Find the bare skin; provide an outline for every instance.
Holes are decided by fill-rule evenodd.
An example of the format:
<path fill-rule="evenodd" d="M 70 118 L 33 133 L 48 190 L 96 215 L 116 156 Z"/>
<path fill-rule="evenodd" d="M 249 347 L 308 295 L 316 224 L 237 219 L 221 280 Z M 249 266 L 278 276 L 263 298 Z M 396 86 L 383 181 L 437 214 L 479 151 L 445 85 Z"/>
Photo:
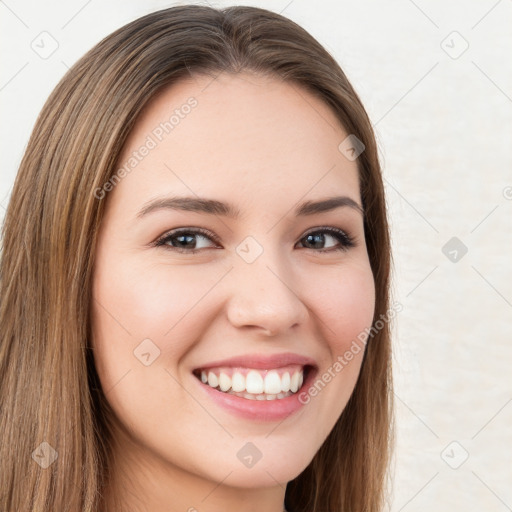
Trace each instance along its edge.
<path fill-rule="evenodd" d="M 363 214 L 349 205 L 307 216 L 295 216 L 294 209 L 303 202 L 345 195 L 361 206 L 357 164 L 344 157 L 337 146 L 348 136 L 328 107 L 298 86 L 246 72 L 238 75 L 198 76 L 175 84 L 154 98 L 137 122 L 125 146 L 119 165 L 129 160 L 159 125 L 192 96 L 198 104 L 138 162 L 136 167 L 106 195 L 107 209 L 99 235 L 94 269 L 92 314 L 95 362 L 104 392 L 116 415 L 115 462 L 107 496 L 121 496 L 126 511 L 282 512 L 286 485 L 306 468 L 339 418 L 355 386 L 363 355 L 362 349 L 306 405 L 284 419 L 268 421 L 241 417 L 212 400 L 193 371 L 212 361 L 255 353 L 267 355 L 290 353 L 308 357 L 315 361 L 318 378 L 332 367 L 362 331 L 371 326 L 375 303 L 375 289 L 364 237 Z M 172 195 L 208 198 L 230 203 L 241 212 L 239 218 L 162 208 L 138 217 L 137 213 L 153 199 Z M 250 441 L 262 456 L 256 464 L 248 468 L 237 454 Z M 337 251 L 344 244 L 324 228 L 338 228 L 352 237 L 355 246 Z M 159 247 L 153 243 L 174 229 L 188 227 L 190 240 L 177 235 Z M 217 236 L 217 240 L 189 231 L 200 227 Z M 250 264 L 243 254 L 258 255 Z"/>

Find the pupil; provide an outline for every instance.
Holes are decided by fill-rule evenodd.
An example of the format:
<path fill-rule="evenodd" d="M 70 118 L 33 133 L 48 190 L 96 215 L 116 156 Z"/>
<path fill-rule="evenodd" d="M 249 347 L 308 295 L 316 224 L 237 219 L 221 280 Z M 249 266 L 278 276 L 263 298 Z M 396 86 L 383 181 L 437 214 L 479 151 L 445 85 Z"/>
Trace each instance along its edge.
<path fill-rule="evenodd" d="M 307 236 L 308 242 L 309 243 L 310 243 L 309 240 L 311 238 L 316 238 L 318 243 L 317 242 L 316 247 L 317 247 L 319 243 L 321 246 L 324 241 L 324 235 L 320 234 L 311 234 Z M 315 244 L 315 242 L 312 243 Z"/>
<path fill-rule="evenodd" d="M 189 242 L 191 242 L 191 239 L 193 239 L 193 236 L 191 235 L 179 235 L 178 237 L 178 241 L 179 241 L 181 245 L 187 245 L 187 241 Z M 181 243 L 181 239 L 186 239 L 188 240 L 183 244 Z"/>

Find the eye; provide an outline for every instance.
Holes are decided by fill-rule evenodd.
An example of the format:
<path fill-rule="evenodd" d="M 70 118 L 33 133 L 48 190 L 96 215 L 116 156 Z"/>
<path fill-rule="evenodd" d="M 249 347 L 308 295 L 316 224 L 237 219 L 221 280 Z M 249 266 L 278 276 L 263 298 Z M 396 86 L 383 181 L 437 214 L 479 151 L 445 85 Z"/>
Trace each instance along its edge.
<path fill-rule="evenodd" d="M 325 243 L 326 239 L 326 232 L 328 237 L 336 239 L 340 245 L 325 249 L 322 249 L 315 251 L 318 252 L 346 251 L 350 248 L 355 246 L 355 242 L 353 238 L 345 232 L 340 229 L 331 227 L 332 228 L 320 228 L 310 232 L 300 240 L 307 240 L 307 244 L 312 244 L 317 246 Z"/>
<path fill-rule="evenodd" d="M 200 228 L 180 228 L 167 233 L 152 244 L 157 247 L 164 247 L 171 250 L 183 253 L 193 254 L 198 252 L 202 249 L 207 249 L 208 247 L 199 247 L 196 241 L 197 237 L 212 241 L 220 245 L 219 237 L 208 231 Z M 317 228 L 304 236 L 299 242 L 305 241 L 306 244 L 315 245 L 312 249 L 316 252 L 346 251 L 350 248 L 355 246 L 355 242 L 353 238 L 345 232 L 337 228 L 332 227 L 328 228 Z M 325 243 L 330 238 L 337 240 L 340 245 L 324 249 L 317 247 Z"/>
<path fill-rule="evenodd" d="M 196 253 L 200 250 L 194 240 L 195 237 L 214 240 L 216 243 L 220 243 L 218 237 L 206 230 L 198 228 L 182 228 L 175 230 L 168 233 L 156 241 L 154 245 L 158 247 L 161 246 L 184 253 Z"/>

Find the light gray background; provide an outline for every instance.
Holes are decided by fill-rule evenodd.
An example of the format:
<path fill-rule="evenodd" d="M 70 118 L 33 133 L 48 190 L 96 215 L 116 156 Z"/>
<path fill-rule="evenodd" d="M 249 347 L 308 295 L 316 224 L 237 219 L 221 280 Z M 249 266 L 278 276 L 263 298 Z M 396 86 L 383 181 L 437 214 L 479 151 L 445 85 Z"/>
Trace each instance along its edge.
<path fill-rule="evenodd" d="M 395 267 L 393 295 L 404 306 L 394 323 L 395 368 L 397 407 L 397 443 L 392 511 L 512 511 L 512 325 L 512 275 L 510 254 L 512 247 L 512 65 L 512 0 L 463 1 L 419 0 L 317 2 L 300 0 L 238 2 L 281 12 L 307 29 L 335 56 L 360 95 L 375 126 L 381 150 L 392 231 Z M 0 35 L 3 51 L 0 73 L 1 143 L 0 213 L 3 217 L 17 169 L 35 119 L 47 97 L 69 66 L 104 36 L 140 15 L 174 4 L 166 1 L 75 0 L 47 2 L 0 0 Z M 237 2 L 211 2 L 213 6 L 233 5 Z M 50 56 L 44 54 L 58 43 L 58 48 Z M 455 236 L 455 245 L 441 250 Z M 469 250 L 462 257 L 462 244 Z"/>

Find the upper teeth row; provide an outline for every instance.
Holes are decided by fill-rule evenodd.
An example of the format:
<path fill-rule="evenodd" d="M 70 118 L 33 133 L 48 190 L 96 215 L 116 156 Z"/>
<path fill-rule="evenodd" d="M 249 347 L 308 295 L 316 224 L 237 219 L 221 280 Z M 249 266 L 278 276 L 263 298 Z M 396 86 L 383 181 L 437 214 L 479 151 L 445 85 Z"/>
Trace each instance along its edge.
<path fill-rule="evenodd" d="M 245 391 L 249 393 L 256 394 L 266 393 L 267 394 L 277 394 L 290 391 L 294 393 L 302 386 L 303 380 L 303 370 L 298 370 L 291 373 L 287 371 L 280 376 L 278 372 L 274 370 L 268 371 L 264 377 L 256 370 L 249 370 L 245 377 L 241 372 L 235 371 L 231 377 L 224 372 L 220 372 L 218 375 L 212 371 L 201 371 L 201 378 L 202 382 L 214 388 L 220 387 L 220 390 L 225 392 L 231 390 L 235 392 L 241 392 Z"/>

